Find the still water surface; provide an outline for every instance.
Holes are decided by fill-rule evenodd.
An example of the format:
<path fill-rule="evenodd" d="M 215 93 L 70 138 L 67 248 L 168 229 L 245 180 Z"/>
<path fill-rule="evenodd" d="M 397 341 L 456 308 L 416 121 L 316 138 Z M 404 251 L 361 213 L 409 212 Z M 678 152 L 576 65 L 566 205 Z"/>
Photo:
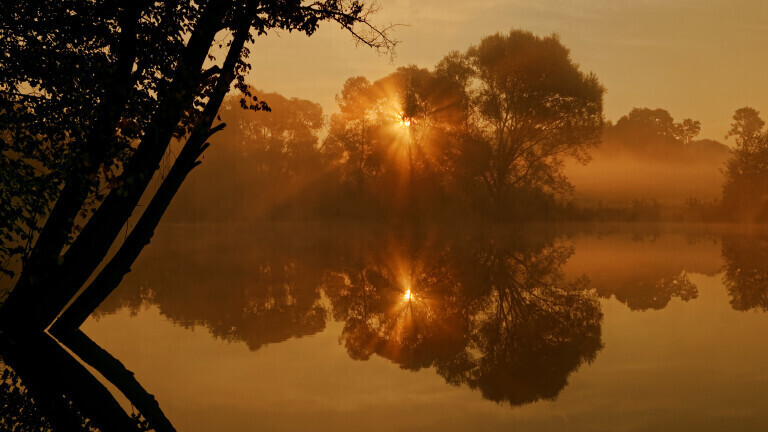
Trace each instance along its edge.
<path fill-rule="evenodd" d="M 764 430 L 768 422 L 768 313 L 768 240 L 762 235 L 711 230 L 647 229 L 552 230 L 541 227 L 515 231 L 491 229 L 481 232 L 280 226 L 262 230 L 251 227 L 164 225 L 121 286 L 82 328 L 88 335 L 132 370 L 179 431 L 240 430 L 304 431 L 523 430 Z"/>

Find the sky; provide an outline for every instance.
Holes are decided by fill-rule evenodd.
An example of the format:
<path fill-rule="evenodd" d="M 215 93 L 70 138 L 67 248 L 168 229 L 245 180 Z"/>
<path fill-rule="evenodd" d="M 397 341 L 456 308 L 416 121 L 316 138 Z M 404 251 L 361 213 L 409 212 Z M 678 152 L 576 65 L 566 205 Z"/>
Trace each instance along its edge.
<path fill-rule="evenodd" d="M 752 106 L 768 116 L 768 56 L 763 52 L 768 45 L 768 2 L 761 0 L 537 0 L 380 0 L 381 10 L 372 20 L 379 25 L 404 24 L 393 31 L 393 38 L 400 41 L 393 61 L 364 46 L 355 46 L 351 36 L 334 23 L 325 23 L 312 37 L 284 32 L 259 37 L 252 49 L 253 70 L 247 80 L 258 89 L 319 102 L 327 115 L 336 111 L 335 97 L 348 77 L 364 76 L 372 80 L 388 75 L 398 67 L 413 64 L 430 69 L 451 50 L 463 51 L 486 36 L 515 29 L 529 30 L 539 35 L 559 34 L 564 45 L 570 49 L 572 58 L 585 71 L 595 72 L 606 89 L 605 119 L 615 121 L 634 107 L 665 108 L 678 120 L 692 118 L 703 123 L 700 137 L 723 140 L 734 111 L 742 106 Z"/>

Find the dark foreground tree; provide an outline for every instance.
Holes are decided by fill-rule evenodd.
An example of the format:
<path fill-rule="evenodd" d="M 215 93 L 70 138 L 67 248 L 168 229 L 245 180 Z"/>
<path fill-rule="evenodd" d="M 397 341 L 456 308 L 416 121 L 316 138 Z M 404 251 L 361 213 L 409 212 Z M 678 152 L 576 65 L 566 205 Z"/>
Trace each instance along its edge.
<path fill-rule="evenodd" d="M 375 10 L 356 0 L 297 1 L 211 0 L 194 2 L 104 1 L 55 1 L 33 2 L 18 0 L 4 3 L 0 17 L 0 43 L 5 54 L 0 61 L 0 132 L 2 136 L 2 225 L 0 229 L 5 272 L 22 267 L 0 315 L 7 329 L 36 331 L 47 327 L 97 268 L 135 210 L 166 155 L 169 144 L 174 137 L 184 143 L 176 159 L 164 169 L 162 181 L 113 258 L 103 268 L 85 293 L 101 292 L 90 300 L 104 296 L 115 286 L 152 235 L 155 226 L 186 176 L 197 164 L 210 136 L 225 126 L 214 124 L 220 105 L 233 82 L 245 94 L 241 106 L 255 110 L 268 108 L 265 103 L 252 96 L 243 79 L 249 69 L 247 42 L 275 28 L 312 34 L 321 21 L 336 21 L 360 42 L 383 50 L 392 49 L 392 41 L 368 21 Z M 11 258 L 22 258 L 15 266 Z"/>
<path fill-rule="evenodd" d="M 9 0 L 0 9 L 0 215 L 0 267 L 11 282 L 0 311 L 0 345 L 24 367 L 35 362 L 62 393 L 84 393 L 88 384 L 103 406 L 125 414 L 105 387 L 43 331 L 56 319 L 52 332 L 84 362 L 102 372 L 144 415 L 153 417 L 151 427 L 157 430 L 173 430 L 155 402 L 118 361 L 99 348 L 77 329 L 84 319 L 115 288 L 149 240 L 166 209 L 189 172 L 198 165 L 209 138 L 226 125 L 216 122 L 217 112 L 232 84 L 243 93 L 241 107 L 257 111 L 269 108 L 246 87 L 245 76 L 251 68 L 246 44 L 269 31 L 286 30 L 312 35 L 321 21 L 334 21 L 350 32 L 358 42 L 386 51 L 394 46 L 385 33 L 368 22 L 375 9 L 358 0 L 278 1 L 244 0 L 149 1 L 145 0 Z M 122 426 L 109 426 L 120 419 L 99 407 L 93 411 L 104 415 L 103 430 L 127 430 Z M 68 362 L 84 377 L 78 378 L 56 366 L 56 361 Z M 178 156 L 169 162 L 169 143 L 179 140 Z M 66 304 L 76 297 L 73 304 L 59 317 Z M 117 251 L 107 261 L 110 247 Z M 148 188 L 155 177 L 157 189 Z M 138 205 L 143 196 L 147 205 Z"/>

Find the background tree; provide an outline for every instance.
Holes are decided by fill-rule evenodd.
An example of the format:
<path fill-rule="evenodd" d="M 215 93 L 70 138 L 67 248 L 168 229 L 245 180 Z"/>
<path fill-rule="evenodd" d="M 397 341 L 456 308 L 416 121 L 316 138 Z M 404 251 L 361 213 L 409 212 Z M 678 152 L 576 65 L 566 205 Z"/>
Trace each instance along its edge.
<path fill-rule="evenodd" d="M 588 160 L 588 148 L 596 144 L 602 125 L 602 97 L 604 92 L 595 75 L 582 72 L 570 58 L 569 50 L 562 45 L 557 36 L 539 37 L 529 32 L 514 30 L 505 35 L 499 34 L 487 37 L 461 55 L 451 54 L 442 64 L 442 71 L 455 71 L 454 81 L 463 84 L 468 105 L 466 138 L 459 143 L 457 156 L 461 162 L 472 161 L 461 165 L 467 181 L 479 182 L 491 197 L 498 210 L 504 211 L 506 203 L 514 192 L 524 190 L 560 193 L 569 191 L 569 184 L 562 171 L 564 157 L 571 157 L 583 162 Z"/>
<path fill-rule="evenodd" d="M 734 121 L 729 132 L 726 137 L 735 137 L 736 147 L 731 158 L 727 161 L 724 172 L 725 178 L 723 189 L 723 207 L 736 219 L 743 222 L 753 222 L 763 220 L 768 217 L 768 132 L 762 130 L 765 123 L 760 117 L 758 111 L 748 106 L 737 110 L 733 117 Z"/>
<path fill-rule="evenodd" d="M 330 163 L 339 164 L 341 180 L 356 188 L 362 188 L 366 179 L 376 174 L 380 168 L 382 158 L 380 146 L 375 141 L 376 137 L 373 132 L 377 121 L 373 108 L 371 83 L 365 77 L 355 77 L 347 80 L 336 99 L 340 112 L 330 116 L 329 133 L 323 144 L 323 153 Z"/>
<path fill-rule="evenodd" d="M 328 161 L 338 171 L 341 182 L 349 190 L 344 196 L 351 202 L 363 207 L 381 208 L 378 212 L 401 208 L 405 201 L 408 209 L 416 202 L 422 205 L 439 197 L 450 175 L 444 168 L 446 137 L 440 133 L 441 128 L 454 121 L 457 113 L 454 102 L 457 88 L 428 70 L 412 66 L 399 69 L 395 72 L 372 83 L 363 77 L 349 78 L 337 98 L 340 112 L 331 116 L 328 137 L 323 141 L 322 150 Z M 371 197 L 375 198 L 372 202 L 365 199 Z"/>
<path fill-rule="evenodd" d="M 692 119 L 685 119 L 680 122 L 675 122 L 673 117 L 667 110 L 659 108 L 633 108 L 628 114 L 621 117 L 616 123 L 605 128 L 601 150 L 614 153 L 625 152 L 635 155 L 658 160 L 681 159 L 703 152 L 712 151 L 707 147 L 714 147 L 707 141 L 693 141 L 700 131 L 700 122 Z M 728 150 L 722 143 L 718 149 L 722 152 Z"/>
<path fill-rule="evenodd" d="M 676 135 L 679 140 L 683 142 L 686 146 L 690 144 L 695 137 L 699 134 L 701 127 L 701 122 L 690 119 L 685 119 L 676 126 Z"/>
<path fill-rule="evenodd" d="M 300 98 L 287 98 L 279 94 L 250 89 L 251 94 L 268 103 L 272 112 L 244 110 L 240 108 L 240 96 L 232 95 L 225 98 L 219 116 L 229 126 L 211 140 L 212 146 L 205 154 L 205 168 L 185 182 L 185 187 L 180 190 L 169 210 L 168 219 L 178 221 L 250 221 L 265 217 L 296 217 L 300 210 L 286 215 L 286 207 L 307 210 L 312 199 L 305 191 L 324 176 L 325 168 L 318 145 L 318 136 L 324 124 L 322 109 L 318 104 Z"/>
<path fill-rule="evenodd" d="M 580 206 L 596 208 L 594 215 L 604 219 L 622 218 L 631 220 L 644 219 L 686 219 L 690 221 L 715 218 L 716 204 L 722 194 L 722 177 L 719 170 L 731 154 L 729 147 L 717 141 L 708 139 L 698 139 L 699 122 L 692 119 L 675 120 L 668 110 L 657 108 L 634 108 L 614 123 L 607 122 L 604 126 L 600 144 L 590 151 L 592 158 L 588 166 L 582 167 L 575 163 L 568 163 L 565 170 L 576 190 Z M 606 211 L 607 206 L 619 210 L 623 215 L 614 211 Z"/>

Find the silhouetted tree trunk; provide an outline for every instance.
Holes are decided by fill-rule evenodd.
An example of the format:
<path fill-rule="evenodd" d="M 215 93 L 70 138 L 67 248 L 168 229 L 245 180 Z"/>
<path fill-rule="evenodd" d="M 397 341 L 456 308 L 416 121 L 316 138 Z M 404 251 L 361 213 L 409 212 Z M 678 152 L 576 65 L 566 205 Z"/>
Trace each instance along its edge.
<path fill-rule="evenodd" d="M 71 209 L 77 207 L 75 214 L 81 209 L 82 202 L 67 194 L 62 196 L 64 203 L 53 208 L 62 208 L 62 215 L 50 220 L 53 226 L 49 228 L 47 221 L 43 233 L 52 233 L 36 243 L 32 256 L 41 256 L 40 262 L 46 270 L 37 265 L 25 268 L 17 284 L 3 307 L 2 314 L 5 319 L 11 318 L 18 323 L 13 327 L 27 331 L 44 329 L 49 326 L 64 306 L 74 295 L 102 260 L 139 201 L 161 161 L 185 110 L 191 105 L 197 93 L 196 89 L 201 83 L 201 69 L 215 36 L 232 1 L 210 2 L 190 38 L 177 70 L 177 74 L 166 92 L 158 97 L 159 105 L 145 135 L 122 174 L 120 186 L 110 192 L 64 255 L 62 261 L 59 257 L 59 252 L 63 246 L 62 238 L 66 241 L 72 221 Z M 234 77 L 234 63 L 231 71 L 221 74 Z"/>
<path fill-rule="evenodd" d="M 109 391 L 81 364 L 61 347 L 55 340 L 44 334 L 29 335 L 22 346 L 0 337 L 0 349 L 4 360 L 20 375 L 25 386 L 42 408 L 51 413 L 51 419 L 60 426 L 65 426 L 60 430 L 82 430 L 82 420 L 89 419 L 103 431 L 137 431 L 136 424 L 122 408 Z M 84 418 L 78 418 L 74 413 L 78 412 Z"/>
<path fill-rule="evenodd" d="M 101 103 L 96 112 L 101 114 L 95 121 L 92 130 L 79 153 L 80 157 L 76 158 L 78 164 L 71 172 L 60 195 L 53 208 L 29 256 L 15 288 L 5 303 L 0 317 L 5 320 L 18 321 L 21 317 L 26 321 L 43 323 L 42 310 L 29 306 L 34 305 L 41 306 L 39 287 L 45 287 L 57 278 L 60 270 L 59 255 L 67 242 L 73 222 L 83 207 L 100 166 L 105 160 L 109 146 L 104 144 L 110 141 L 129 93 L 134 84 L 131 74 L 136 56 L 136 26 L 138 7 L 132 0 L 123 1 L 123 9 L 119 20 L 121 25 L 119 43 L 115 48 L 118 57 L 116 78 L 109 82 Z"/>
<path fill-rule="evenodd" d="M 234 77 L 233 70 L 247 39 L 250 23 L 246 20 L 239 27 L 223 67 L 224 72 L 220 75 L 214 93 L 206 106 L 203 117 L 186 142 L 171 169 L 135 226 L 114 256 L 94 280 L 56 322 L 56 332 L 67 332 L 77 329 L 118 285 L 146 245 L 148 245 L 161 218 L 183 182 L 192 169 L 199 164 L 198 158 L 207 147 L 206 140 L 214 133 L 224 127 L 223 123 L 211 130 L 211 125 Z"/>
<path fill-rule="evenodd" d="M 118 389 L 142 414 L 156 432 L 175 432 L 175 429 L 160 407 L 156 399 L 141 386 L 132 372 L 126 369 L 124 365 L 78 329 L 59 336 L 61 341 L 81 359 L 96 370 Z"/>

